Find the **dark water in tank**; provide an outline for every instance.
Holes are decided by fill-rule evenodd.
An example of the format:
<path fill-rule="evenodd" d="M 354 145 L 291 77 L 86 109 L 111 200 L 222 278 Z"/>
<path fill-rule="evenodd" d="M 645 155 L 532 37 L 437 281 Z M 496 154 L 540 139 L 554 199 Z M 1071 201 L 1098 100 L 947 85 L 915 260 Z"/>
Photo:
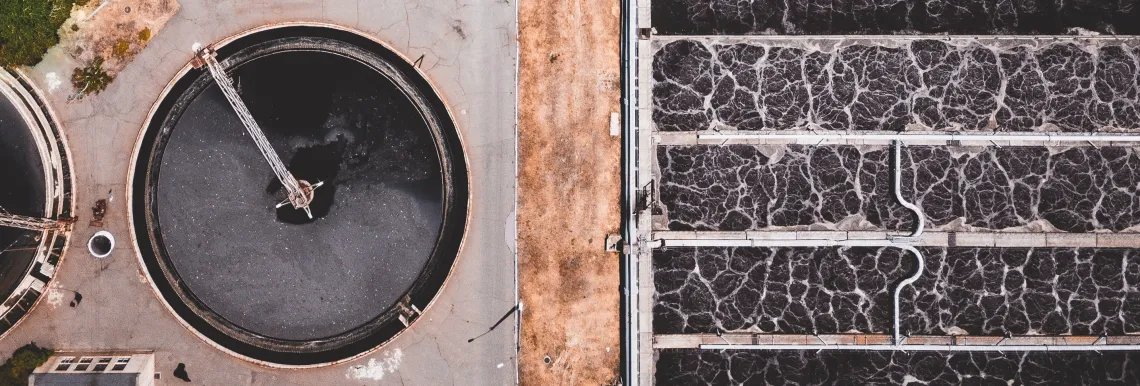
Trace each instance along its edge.
<path fill-rule="evenodd" d="M 766 146 L 740 145 L 659 146 L 656 150 L 661 184 L 660 203 L 670 231 L 739 231 L 791 226 L 837 226 L 858 217 L 866 222 L 861 229 L 903 231 L 914 229 L 916 217 L 899 204 L 893 195 L 893 150 L 888 146 L 811 145 Z M 1074 146 L 1066 148 L 1035 146 L 972 147 L 910 145 L 900 152 L 903 194 L 921 204 L 928 226 L 953 227 L 960 223 L 978 229 L 1010 231 L 1034 224 L 1045 224 L 1062 232 L 1126 232 L 1140 225 L 1140 183 L 1140 153 L 1135 148 L 1114 146 Z"/>
<path fill-rule="evenodd" d="M 747 331 L 777 334 L 890 334 L 894 316 L 892 294 L 902 279 L 915 273 L 915 256 L 897 247 L 666 247 L 653 250 L 655 302 L 653 328 L 657 334 L 715 334 Z M 1140 331 L 1140 290 L 1130 283 L 1140 282 L 1140 248 L 1114 248 L 918 247 L 926 267 L 916 282 L 901 289 L 899 311 L 901 333 L 912 335 L 1025 336 L 1124 336 Z"/>
<path fill-rule="evenodd" d="M 431 254 L 441 224 L 443 191 L 440 162 L 424 119 L 392 82 L 358 62 L 331 54 L 286 51 L 246 62 L 232 71 L 238 91 L 285 164 L 296 177 L 313 183 L 322 182 L 311 206 L 313 220 L 289 206 L 274 208 L 287 194 L 215 85 L 194 98 L 176 123 L 162 156 L 157 202 L 163 240 L 179 274 L 193 292 L 210 309 L 231 322 L 256 333 L 277 338 L 301 340 L 329 337 L 352 329 L 383 313 L 410 287 Z"/>
<path fill-rule="evenodd" d="M 334 55 L 293 52 L 246 64 L 238 70 L 239 85 L 244 101 L 263 129 L 276 135 L 291 137 L 291 142 L 303 141 L 307 144 L 280 150 L 283 161 L 296 178 L 312 183 L 325 182 L 318 190 L 310 207 L 315 219 L 327 214 L 335 199 L 337 177 L 343 171 L 348 179 L 370 176 L 380 177 L 396 184 L 419 181 L 435 181 L 434 191 L 423 196 L 439 195 L 439 179 L 427 165 L 432 164 L 435 153 L 430 147 L 431 139 L 417 114 L 396 114 L 395 110 L 410 111 L 412 106 L 376 78 L 377 74 L 366 67 L 350 60 Z M 286 223 L 303 224 L 311 221 L 304 213 L 287 205 L 277 211 L 278 219 Z M 265 189 L 268 193 L 285 197 L 285 192 L 278 179 L 273 176 Z M 394 93 L 384 98 L 387 105 L 371 103 L 378 101 L 377 96 L 368 94 L 380 91 Z M 278 65 L 279 60 L 288 60 L 288 66 Z M 335 74 L 319 75 L 328 73 L 334 68 Z"/>
<path fill-rule="evenodd" d="M 1038 40 L 1042 44 L 1006 44 L 993 39 L 959 40 L 954 43 L 930 39 L 889 40 L 865 39 L 853 44 L 827 48 L 801 39 L 736 43 L 682 39 L 660 45 L 653 57 L 653 120 L 658 131 L 737 130 L 959 131 L 970 132 L 1017 131 L 1061 131 L 1065 132 L 1134 131 L 1140 128 L 1140 94 L 1138 90 L 1140 46 L 1127 40 L 1108 40 L 1095 44 L 1070 38 Z"/>
<path fill-rule="evenodd" d="M 45 198 L 44 173 L 38 149 L 26 124 L 10 101 L 0 97 L 0 207 L 11 213 L 23 215 L 44 216 Z M 5 296 L 23 279 L 23 275 L 34 258 L 36 250 L 23 247 L 37 244 L 34 239 L 36 232 L 4 227 L 0 227 L 0 296 Z"/>
<path fill-rule="evenodd" d="M 0 98 L 0 188 L 0 207 L 11 213 L 24 215 L 43 216 L 44 203 L 44 173 L 39 153 L 28 127 L 10 101 Z M 0 227 L 0 249 L 6 247 L 14 241 L 23 231 Z"/>
<path fill-rule="evenodd" d="M 659 34 L 671 35 L 738 34 L 834 35 L 853 34 L 1069 34 L 1074 27 L 1104 34 L 1140 34 L 1140 0 L 946 0 L 942 1 L 916 0 L 885 1 L 859 0 L 818 1 L 812 0 L 655 0 L 652 4 L 652 24 Z"/>

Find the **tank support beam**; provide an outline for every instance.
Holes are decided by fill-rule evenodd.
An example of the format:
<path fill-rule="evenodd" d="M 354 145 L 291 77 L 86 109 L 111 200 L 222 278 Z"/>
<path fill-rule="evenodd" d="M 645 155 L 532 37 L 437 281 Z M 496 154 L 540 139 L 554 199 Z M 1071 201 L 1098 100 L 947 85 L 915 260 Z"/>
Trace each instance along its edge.
<path fill-rule="evenodd" d="M 61 231 L 68 230 L 75 221 L 72 219 L 60 219 L 62 220 L 35 217 L 15 215 L 0 210 L 0 227 L 7 227 L 23 229 L 35 231 Z"/>

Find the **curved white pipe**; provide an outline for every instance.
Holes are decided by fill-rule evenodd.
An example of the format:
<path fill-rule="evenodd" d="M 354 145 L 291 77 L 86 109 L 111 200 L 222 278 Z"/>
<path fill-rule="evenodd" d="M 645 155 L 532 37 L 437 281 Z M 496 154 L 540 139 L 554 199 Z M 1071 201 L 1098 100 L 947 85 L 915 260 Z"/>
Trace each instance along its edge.
<path fill-rule="evenodd" d="M 925 217 L 919 207 L 908 201 L 903 197 L 902 193 L 901 182 L 902 170 L 901 153 L 902 141 L 895 140 L 894 143 L 894 191 L 896 199 L 906 208 L 914 212 L 917 218 L 917 224 L 916 228 L 908 238 L 911 239 L 917 239 L 923 232 L 925 224 Z"/>
<path fill-rule="evenodd" d="M 895 288 L 893 296 L 893 345 L 897 346 L 901 345 L 900 332 L 900 314 L 899 307 L 901 291 L 903 287 L 908 286 L 918 280 L 925 268 L 923 255 L 915 247 L 907 245 L 896 246 L 910 252 L 916 257 L 917 265 L 916 272 L 911 276 L 905 279 Z"/>

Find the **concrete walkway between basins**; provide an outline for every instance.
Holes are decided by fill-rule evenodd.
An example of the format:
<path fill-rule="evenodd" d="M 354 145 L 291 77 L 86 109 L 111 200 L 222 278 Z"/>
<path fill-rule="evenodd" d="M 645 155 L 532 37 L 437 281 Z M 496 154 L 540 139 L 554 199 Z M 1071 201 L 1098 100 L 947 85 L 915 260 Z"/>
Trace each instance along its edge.
<path fill-rule="evenodd" d="M 104 92 L 70 104 L 71 86 L 59 83 L 78 65 L 57 48 L 50 50 L 44 62 L 27 71 L 55 110 L 71 146 L 80 219 L 73 236 L 84 241 L 99 230 L 108 230 L 120 239 L 110 257 L 99 260 L 87 254 L 84 242 L 71 243 L 58 275 L 40 303 L 21 325 L 0 341 L 0 355 L 7 356 L 18 347 L 30 342 L 60 350 L 115 349 L 154 350 L 163 385 L 172 383 L 174 367 L 183 362 L 194 384 L 214 385 L 451 384 L 513 384 L 517 376 L 515 323 L 507 323 L 471 343 L 467 340 L 487 330 L 517 303 L 515 289 L 515 101 L 516 9 L 513 1 L 484 0 L 465 4 L 434 0 L 379 2 L 353 1 L 215 1 L 181 0 L 181 10 Z M 449 281 L 432 306 L 412 327 L 376 352 L 340 364 L 304 370 L 270 368 L 241 360 L 224 353 L 186 329 L 157 297 L 141 271 L 129 233 L 126 190 L 131 153 L 147 115 L 165 86 L 191 59 L 193 43 L 209 44 L 257 26 L 300 21 L 331 23 L 362 31 L 389 45 L 408 58 L 422 58 L 421 70 L 442 94 L 463 137 L 472 183 L 470 220 L 463 248 Z M 102 198 L 111 200 L 103 228 L 89 227 L 90 205 Z M 67 306 L 77 290 L 84 299 L 76 308 Z"/>

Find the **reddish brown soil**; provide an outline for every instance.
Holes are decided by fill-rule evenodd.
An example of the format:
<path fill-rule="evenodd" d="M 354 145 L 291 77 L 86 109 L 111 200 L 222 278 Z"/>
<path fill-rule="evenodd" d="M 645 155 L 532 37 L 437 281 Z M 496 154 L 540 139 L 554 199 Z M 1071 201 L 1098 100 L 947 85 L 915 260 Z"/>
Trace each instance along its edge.
<path fill-rule="evenodd" d="M 519 269 L 520 295 L 524 305 L 521 334 L 522 346 L 519 361 L 522 385 L 586 385 L 615 384 L 619 373 L 620 335 L 620 271 L 618 254 L 605 252 L 605 235 L 619 232 L 621 139 L 610 135 L 610 113 L 619 111 L 620 95 L 619 83 L 620 3 L 615 0 L 579 0 L 561 1 L 523 0 L 520 4 L 519 150 Z"/>

